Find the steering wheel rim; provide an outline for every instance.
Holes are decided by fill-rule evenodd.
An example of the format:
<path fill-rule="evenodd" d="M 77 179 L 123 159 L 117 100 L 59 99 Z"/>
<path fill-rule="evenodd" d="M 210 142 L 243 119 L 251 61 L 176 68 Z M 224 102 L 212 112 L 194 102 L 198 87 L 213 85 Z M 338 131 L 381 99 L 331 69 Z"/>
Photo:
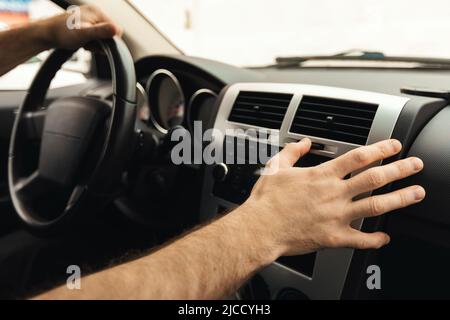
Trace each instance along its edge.
<path fill-rule="evenodd" d="M 20 219 L 30 231 L 39 234 L 50 234 L 84 222 L 94 210 L 98 210 L 115 197 L 121 179 L 121 175 L 132 152 L 136 111 L 136 78 L 133 59 L 125 43 L 117 37 L 97 42 L 106 55 L 111 69 L 113 89 L 113 100 L 107 120 L 105 113 L 105 101 L 98 101 L 84 97 L 59 99 L 51 104 L 48 108 L 42 135 L 49 132 L 48 127 L 55 127 L 54 123 L 64 130 L 64 126 L 72 126 L 71 122 L 60 120 L 59 116 L 68 110 L 77 117 L 77 111 L 83 113 L 76 128 L 81 127 L 85 130 L 80 132 L 79 140 L 84 142 L 76 142 L 80 156 L 72 159 L 66 154 L 60 154 L 62 165 L 67 158 L 80 165 L 88 151 L 87 145 L 92 143 L 94 131 L 91 127 L 106 125 L 106 132 L 94 165 L 89 175 L 82 183 L 76 182 L 62 214 L 51 218 L 42 218 L 46 216 L 38 213 L 33 206 L 33 197 L 23 188 L 27 183 L 34 184 L 33 188 L 40 191 L 48 185 L 47 177 L 42 180 L 42 159 L 47 156 L 42 151 L 49 151 L 49 143 L 54 141 L 43 136 L 40 151 L 38 169 L 30 174 L 24 174 L 24 161 L 26 137 L 30 128 L 27 119 L 29 115 L 38 113 L 45 100 L 50 84 L 56 73 L 75 51 L 59 49 L 54 50 L 38 71 L 16 116 L 11 137 L 8 164 L 8 172 L 9 188 L 12 202 Z M 58 137 L 71 153 L 72 146 L 68 142 L 72 138 L 59 131 Z M 72 174 L 67 176 L 67 186 L 76 180 L 76 169 Z M 53 155 L 50 164 L 59 160 L 58 156 Z M 57 174 L 51 173 L 52 178 L 58 179 Z M 53 113 L 53 119 L 48 120 Z M 48 147 L 44 150 L 44 144 Z"/>

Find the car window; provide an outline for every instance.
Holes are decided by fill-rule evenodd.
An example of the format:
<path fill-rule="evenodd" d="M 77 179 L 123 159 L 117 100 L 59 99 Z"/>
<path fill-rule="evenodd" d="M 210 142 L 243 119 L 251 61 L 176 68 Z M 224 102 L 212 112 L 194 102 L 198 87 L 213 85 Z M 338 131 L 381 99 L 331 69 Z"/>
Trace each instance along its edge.
<path fill-rule="evenodd" d="M 62 9 L 49 0 L 0 0 L 0 29 L 6 29 L 18 24 L 27 23 L 34 20 L 48 17 L 62 12 Z M 28 88 L 34 76 L 49 53 L 50 52 L 44 52 L 22 64 L 0 78 L 0 91 L 11 90 L 24 90 Z M 85 50 L 80 50 L 63 67 L 58 73 L 51 85 L 52 88 L 73 85 L 82 83 L 86 81 L 86 75 L 89 70 L 91 58 L 91 53 Z"/>

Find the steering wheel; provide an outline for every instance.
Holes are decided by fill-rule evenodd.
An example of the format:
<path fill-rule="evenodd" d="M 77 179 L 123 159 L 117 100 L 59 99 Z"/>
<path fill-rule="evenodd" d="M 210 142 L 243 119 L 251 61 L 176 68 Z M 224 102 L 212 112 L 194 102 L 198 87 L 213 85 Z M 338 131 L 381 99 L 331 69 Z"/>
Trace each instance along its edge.
<path fill-rule="evenodd" d="M 13 204 L 21 220 L 32 232 L 40 234 L 51 234 L 81 224 L 87 223 L 91 217 L 115 197 L 119 189 L 122 173 L 133 150 L 134 128 L 136 116 L 136 78 L 133 59 L 124 42 L 119 38 L 97 42 L 108 58 L 112 74 L 113 94 L 112 99 L 107 101 L 87 96 L 65 97 L 51 102 L 48 107 L 44 107 L 45 100 L 50 84 L 56 73 L 75 51 L 58 49 L 52 52 L 49 57 L 43 64 L 33 81 L 15 119 L 10 145 L 8 168 L 9 189 Z"/>

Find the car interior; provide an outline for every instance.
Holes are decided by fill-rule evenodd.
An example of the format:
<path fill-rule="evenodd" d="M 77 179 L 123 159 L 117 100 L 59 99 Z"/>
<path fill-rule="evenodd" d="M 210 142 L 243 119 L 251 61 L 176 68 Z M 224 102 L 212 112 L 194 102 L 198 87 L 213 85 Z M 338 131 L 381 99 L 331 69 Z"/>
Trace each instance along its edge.
<path fill-rule="evenodd" d="M 401 153 L 383 164 L 411 156 L 423 158 L 425 169 L 420 174 L 375 191 L 379 194 L 413 184 L 423 185 L 428 192 L 424 203 L 379 217 L 355 221 L 353 227 L 367 232 L 386 231 L 393 241 L 381 250 L 328 249 L 304 256 L 282 258 L 253 276 L 232 298 L 240 300 L 407 299 L 450 298 L 450 211 L 450 59 L 390 56 L 368 51 L 345 52 L 331 56 L 311 55 L 280 57 L 270 65 L 245 67 L 183 53 L 131 0 L 99 0 L 94 3 L 123 26 L 123 37 L 98 42 L 99 50 L 92 53 L 85 82 L 55 87 L 51 82 L 73 55 L 73 51 L 57 49 L 47 55 L 26 89 L 0 90 L 0 257 L 0 296 L 6 298 L 29 297 L 66 281 L 66 266 L 76 264 L 91 272 L 147 254 L 170 239 L 226 213 L 245 202 L 258 178 L 261 166 L 244 159 L 231 163 L 199 163 L 175 165 L 169 158 L 174 147 L 170 132 L 181 127 L 191 134 L 201 134 L 210 128 L 224 133 L 235 129 L 263 131 L 269 135 L 249 134 L 221 135 L 213 131 L 211 142 L 222 155 L 234 157 L 234 145 L 251 148 L 251 142 L 280 150 L 288 143 L 311 138 L 313 150 L 295 165 L 301 167 L 312 167 L 333 159 L 361 146 L 392 138 L 400 140 L 404 147 Z M 367 286 L 368 266 L 378 265 L 382 271 L 382 290 L 372 290 Z M 54 4 L 64 9 L 70 5 L 95 2 L 55 0 Z"/>

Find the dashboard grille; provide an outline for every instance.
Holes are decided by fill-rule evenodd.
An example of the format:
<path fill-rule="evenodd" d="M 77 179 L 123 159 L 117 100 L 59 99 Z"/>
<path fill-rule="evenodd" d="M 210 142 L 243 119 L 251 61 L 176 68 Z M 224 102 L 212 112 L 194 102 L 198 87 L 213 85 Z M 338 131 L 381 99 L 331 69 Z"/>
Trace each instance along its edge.
<path fill-rule="evenodd" d="M 280 129 L 286 113 L 293 96 L 292 94 L 271 93 L 259 92 L 241 91 L 236 100 L 229 118 L 230 121 L 257 126 L 272 129 Z"/>
<path fill-rule="evenodd" d="M 297 111 L 291 128 L 291 132 L 301 134 L 351 143 L 365 146 L 379 105 L 373 104 L 343 100 L 309 96 L 304 96 Z"/>

